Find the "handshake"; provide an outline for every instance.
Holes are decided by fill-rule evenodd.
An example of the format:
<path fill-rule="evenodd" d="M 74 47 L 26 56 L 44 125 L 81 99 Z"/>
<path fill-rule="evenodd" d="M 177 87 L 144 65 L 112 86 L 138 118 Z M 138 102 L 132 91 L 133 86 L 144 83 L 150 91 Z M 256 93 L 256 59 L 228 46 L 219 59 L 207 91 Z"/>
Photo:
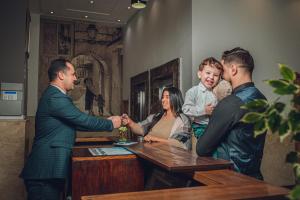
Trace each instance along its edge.
<path fill-rule="evenodd" d="M 114 128 L 118 128 L 122 125 L 127 126 L 125 125 L 129 125 L 133 122 L 127 114 L 122 114 L 122 116 L 112 116 L 107 119 L 110 120 L 111 120 L 113 124 Z"/>

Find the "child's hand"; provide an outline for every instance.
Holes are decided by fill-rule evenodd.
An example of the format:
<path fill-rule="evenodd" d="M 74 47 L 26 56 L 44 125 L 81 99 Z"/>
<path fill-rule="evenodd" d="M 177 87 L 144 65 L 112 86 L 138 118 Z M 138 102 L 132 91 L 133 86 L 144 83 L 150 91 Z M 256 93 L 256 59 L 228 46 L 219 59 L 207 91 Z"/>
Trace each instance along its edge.
<path fill-rule="evenodd" d="M 214 106 L 210 103 L 211 104 L 207 104 L 205 107 L 205 112 L 207 115 L 211 115 L 215 106 Z"/>

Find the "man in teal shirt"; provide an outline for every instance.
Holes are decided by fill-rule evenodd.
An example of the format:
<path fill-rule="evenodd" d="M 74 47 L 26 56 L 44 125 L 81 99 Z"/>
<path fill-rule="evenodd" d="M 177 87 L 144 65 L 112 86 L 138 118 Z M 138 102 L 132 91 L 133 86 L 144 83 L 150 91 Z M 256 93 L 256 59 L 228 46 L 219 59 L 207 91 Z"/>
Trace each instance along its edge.
<path fill-rule="evenodd" d="M 43 94 L 39 102 L 36 117 L 35 136 L 32 150 L 20 176 L 24 181 L 28 195 L 28 200 L 59 200 L 64 189 L 65 182 L 69 174 L 71 151 L 75 141 L 76 135 L 76 130 L 97 131 L 110 131 L 121 126 L 121 118 L 118 116 L 113 116 L 107 119 L 102 119 L 88 115 L 82 112 L 73 104 L 72 99 L 65 93 L 74 88 L 74 83 L 77 79 L 75 73 L 74 67 L 69 61 L 62 59 L 58 59 L 51 62 L 48 73 L 50 84 Z"/>

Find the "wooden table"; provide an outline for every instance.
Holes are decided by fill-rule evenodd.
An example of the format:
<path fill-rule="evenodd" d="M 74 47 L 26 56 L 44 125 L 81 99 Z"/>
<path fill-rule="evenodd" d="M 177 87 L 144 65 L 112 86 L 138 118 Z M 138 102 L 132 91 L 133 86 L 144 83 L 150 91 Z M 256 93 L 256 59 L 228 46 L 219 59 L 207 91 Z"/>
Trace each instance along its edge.
<path fill-rule="evenodd" d="M 139 191 L 144 189 L 144 177 L 143 166 L 139 161 L 136 155 L 103 156 L 92 156 L 88 150 L 88 148 L 73 148 L 72 165 L 72 200 L 79 200 L 81 196 L 86 195 L 100 194 L 135 191 Z"/>
<path fill-rule="evenodd" d="M 192 176 L 196 177 L 195 171 L 204 171 L 220 169 L 231 169 L 233 165 L 229 161 L 211 158 L 212 157 L 199 157 L 194 153 L 162 143 L 140 143 L 126 148 L 136 155 L 122 156 L 114 156 L 92 157 L 87 148 L 83 148 L 81 147 L 73 149 L 72 166 L 73 170 L 72 175 L 72 181 L 73 185 L 72 190 L 72 195 L 74 200 L 78 200 L 80 196 L 96 194 L 113 193 L 119 192 L 138 191 L 143 190 L 144 179 L 143 166 L 143 161 L 147 161 L 159 167 L 172 173 L 188 173 Z M 126 173 L 131 175 L 125 177 L 121 175 Z M 139 199 L 137 194 L 135 198 Z"/>
<path fill-rule="evenodd" d="M 101 145 L 107 144 L 108 145 L 114 144 L 113 143 L 116 139 L 116 137 L 88 137 L 84 138 L 80 137 L 81 138 L 76 138 L 75 142 L 75 146 L 73 147 L 78 148 L 90 146 Z"/>
<path fill-rule="evenodd" d="M 266 184 L 247 184 L 249 185 L 231 186 L 210 186 L 196 187 L 186 188 L 172 189 L 158 190 L 138 192 L 125 193 L 104 195 L 85 196 L 80 199 L 85 200 L 140 200 L 138 199 L 147 200 L 157 200 L 161 199 L 166 200 L 218 200 L 241 199 L 249 199 L 253 200 L 255 199 L 259 200 L 268 199 L 284 199 L 283 196 L 287 194 L 287 190 L 283 188 L 273 186 Z"/>
<path fill-rule="evenodd" d="M 186 151 L 186 150 L 169 145 L 161 143 L 140 143 L 126 148 L 138 156 L 148 161 L 169 171 L 176 172 L 188 172 L 210 170 L 232 168 L 232 163 L 226 160 L 219 159 L 215 159 L 211 157 L 199 157 L 194 153 L 190 151 Z"/>

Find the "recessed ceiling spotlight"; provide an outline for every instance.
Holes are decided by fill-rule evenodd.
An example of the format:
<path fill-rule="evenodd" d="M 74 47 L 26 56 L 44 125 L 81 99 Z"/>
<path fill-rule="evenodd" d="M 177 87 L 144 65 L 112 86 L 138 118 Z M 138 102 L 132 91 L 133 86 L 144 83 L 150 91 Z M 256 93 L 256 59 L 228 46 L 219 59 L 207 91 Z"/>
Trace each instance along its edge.
<path fill-rule="evenodd" d="M 128 9 L 131 9 L 130 5 L 129 7 L 128 5 Z"/>
<path fill-rule="evenodd" d="M 134 8 L 138 9 L 142 9 L 146 7 L 147 1 L 148 0 L 131 0 L 131 6 Z"/>
<path fill-rule="evenodd" d="M 122 20 L 119 19 L 116 21 L 120 22 Z"/>
<path fill-rule="evenodd" d="M 50 11 L 50 14 L 54 14 L 54 11 Z"/>
<path fill-rule="evenodd" d="M 90 0 L 90 4 L 94 4 L 94 1 L 92 0 Z"/>
<path fill-rule="evenodd" d="M 88 18 L 88 16 L 86 15 L 83 17 Z"/>

